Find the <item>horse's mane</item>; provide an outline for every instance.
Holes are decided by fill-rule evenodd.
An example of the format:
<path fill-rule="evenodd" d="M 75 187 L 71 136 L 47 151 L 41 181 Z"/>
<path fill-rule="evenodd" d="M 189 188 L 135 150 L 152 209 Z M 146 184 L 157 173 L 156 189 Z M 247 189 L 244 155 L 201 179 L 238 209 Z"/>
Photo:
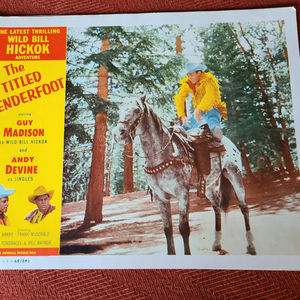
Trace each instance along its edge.
<path fill-rule="evenodd" d="M 148 106 L 147 105 L 147 109 L 153 121 L 155 128 L 160 132 L 164 131 L 163 130 L 163 128 L 166 128 L 165 124 L 162 121 L 158 116 L 153 110 L 153 109 Z"/>
<path fill-rule="evenodd" d="M 171 138 L 176 144 L 181 146 L 186 156 L 189 157 L 191 152 L 193 149 L 190 144 L 186 136 L 182 135 L 181 131 L 177 131 L 178 127 L 177 129 L 173 127 L 172 128 L 168 128 L 157 115 L 152 109 L 147 106 L 147 108 L 152 119 L 153 119 L 154 125 L 159 132 L 163 131 L 168 134 L 167 135 L 171 137 Z M 165 131 L 164 130 L 165 127 Z"/>
<path fill-rule="evenodd" d="M 162 121 L 159 117 L 149 105 L 144 101 L 142 101 L 146 99 L 138 99 L 137 101 L 136 99 L 136 104 L 143 110 L 145 114 L 149 116 L 152 120 L 154 124 L 155 129 L 159 132 L 163 132 L 164 131 L 163 128 L 166 128 L 167 130 L 167 127 Z M 165 131 L 168 132 L 168 130 Z"/>
<path fill-rule="evenodd" d="M 157 131 L 159 133 L 164 133 L 172 139 L 176 144 L 181 146 L 184 152 L 187 157 L 190 157 L 190 154 L 193 149 L 191 146 L 189 141 L 186 135 L 182 135 L 182 131 L 181 127 L 178 128 L 177 126 L 167 127 L 159 117 L 150 106 L 149 107 L 146 103 L 139 101 L 137 101 L 138 106 L 142 109 L 143 109 L 144 113 L 151 119 L 154 125 L 154 127 Z"/>

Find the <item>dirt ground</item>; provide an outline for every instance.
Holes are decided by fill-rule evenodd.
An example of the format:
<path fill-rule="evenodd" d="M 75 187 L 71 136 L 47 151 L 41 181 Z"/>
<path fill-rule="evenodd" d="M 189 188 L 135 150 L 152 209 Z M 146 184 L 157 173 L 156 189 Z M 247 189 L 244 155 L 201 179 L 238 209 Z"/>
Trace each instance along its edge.
<path fill-rule="evenodd" d="M 85 201 L 64 204 L 62 210 L 61 249 L 61 253 L 66 255 L 75 254 L 143 255 L 166 254 L 166 244 L 161 221 L 156 205 L 144 191 L 104 198 L 103 211 L 103 222 L 88 229 L 81 229 L 85 211 Z M 300 182 L 299 177 L 297 181 L 271 182 L 273 183 L 252 186 L 246 189 L 247 201 L 250 211 L 250 221 L 256 249 L 258 255 L 300 255 L 300 240 L 299 236 L 300 214 Z M 190 244 L 192 254 L 219 255 L 211 250 L 214 239 L 214 213 L 207 199 L 198 199 L 193 189 L 190 196 L 190 225 L 191 229 Z M 222 246 L 229 254 L 240 255 L 246 253 L 246 241 L 243 217 L 237 205 L 237 201 L 233 199 L 228 212 L 222 215 Z M 178 203 L 173 199 L 172 204 L 174 235 L 177 254 L 183 254 L 183 244 L 178 228 Z"/>

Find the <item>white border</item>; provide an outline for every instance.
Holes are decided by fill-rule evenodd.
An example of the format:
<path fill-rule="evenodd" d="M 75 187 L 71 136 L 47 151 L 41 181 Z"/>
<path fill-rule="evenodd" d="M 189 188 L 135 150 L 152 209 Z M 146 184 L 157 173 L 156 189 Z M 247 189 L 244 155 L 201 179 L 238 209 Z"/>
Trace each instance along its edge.
<path fill-rule="evenodd" d="M 107 15 L 65 16 L 6 17 L 0 17 L 0 27 L 43 27 L 60 26 L 75 27 L 133 25 L 193 24 L 204 25 L 210 23 L 233 22 L 254 22 L 276 20 L 284 20 L 286 24 L 286 33 L 290 64 L 292 96 L 294 103 L 294 116 L 296 132 L 296 136 L 298 143 L 298 157 L 300 158 L 299 146 L 300 142 L 300 117 L 295 114 L 300 112 L 300 66 L 296 16 L 296 10 L 292 7 L 285 7 L 281 8 L 238 10 L 172 13 L 121 14 Z M 0 269 L 122 269 L 151 269 L 155 268 L 172 269 L 182 268 L 189 269 L 230 269 L 265 270 L 300 270 L 300 256 L 281 256 L 277 255 L 271 256 L 228 255 L 224 256 L 210 255 L 196 255 L 188 256 L 178 255 L 174 256 L 160 255 L 139 256 L 133 255 L 120 256 L 110 255 L 61 255 L 63 256 L 11 257 L 0 257 Z"/>
<path fill-rule="evenodd" d="M 6 257 L 0 258 L 0 269 L 5 269 L 9 270 L 16 269 L 224 269 L 247 270 L 288 270 L 295 271 L 299 270 L 299 256 L 282 256 L 276 255 L 272 256 L 226 255 L 227 256 L 215 255 L 190 255 L 192 256 L 178 255 L 171 256 L 165 255 L 128 255 L 124 256 L 110 255 L 64 255 L 62 256 L 46 256 L 14 257 Z"/>

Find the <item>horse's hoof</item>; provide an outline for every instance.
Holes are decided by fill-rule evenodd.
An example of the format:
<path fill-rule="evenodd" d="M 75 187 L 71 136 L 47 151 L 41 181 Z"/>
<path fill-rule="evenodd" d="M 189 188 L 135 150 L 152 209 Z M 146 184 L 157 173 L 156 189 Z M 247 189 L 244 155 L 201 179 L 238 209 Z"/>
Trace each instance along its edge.
<path fill-rule="evenodd" d="M 221 251 L 222 249 L 221 245 L 219 244 L 215 245 L 213 245 L 212 250 L 213 251 Z"/>
<path fill-rule="evenodd" d="M 247 254 L 254 255 L 256 255 L 256 250 L 254 246 L 247 246 Z"/>
<path fill-rule="evenodd" d="M 229 252 L 223 249 L 222 249 L 219 251 L 219 255 L 225 255 L 229 253 Z"/>

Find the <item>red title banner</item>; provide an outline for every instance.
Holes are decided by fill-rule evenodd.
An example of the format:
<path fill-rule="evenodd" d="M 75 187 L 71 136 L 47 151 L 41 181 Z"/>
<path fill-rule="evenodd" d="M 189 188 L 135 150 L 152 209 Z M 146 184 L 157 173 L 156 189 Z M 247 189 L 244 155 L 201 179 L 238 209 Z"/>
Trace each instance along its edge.
<path fill-rule="evenodd" d="M 66 49 L 67 27 L 45 27 L 41 28 L 37 27 L 23 28 L 1 28 L 0 29 L 0 60 L 3 61 L 26 60 L 66 60 Z"/>

